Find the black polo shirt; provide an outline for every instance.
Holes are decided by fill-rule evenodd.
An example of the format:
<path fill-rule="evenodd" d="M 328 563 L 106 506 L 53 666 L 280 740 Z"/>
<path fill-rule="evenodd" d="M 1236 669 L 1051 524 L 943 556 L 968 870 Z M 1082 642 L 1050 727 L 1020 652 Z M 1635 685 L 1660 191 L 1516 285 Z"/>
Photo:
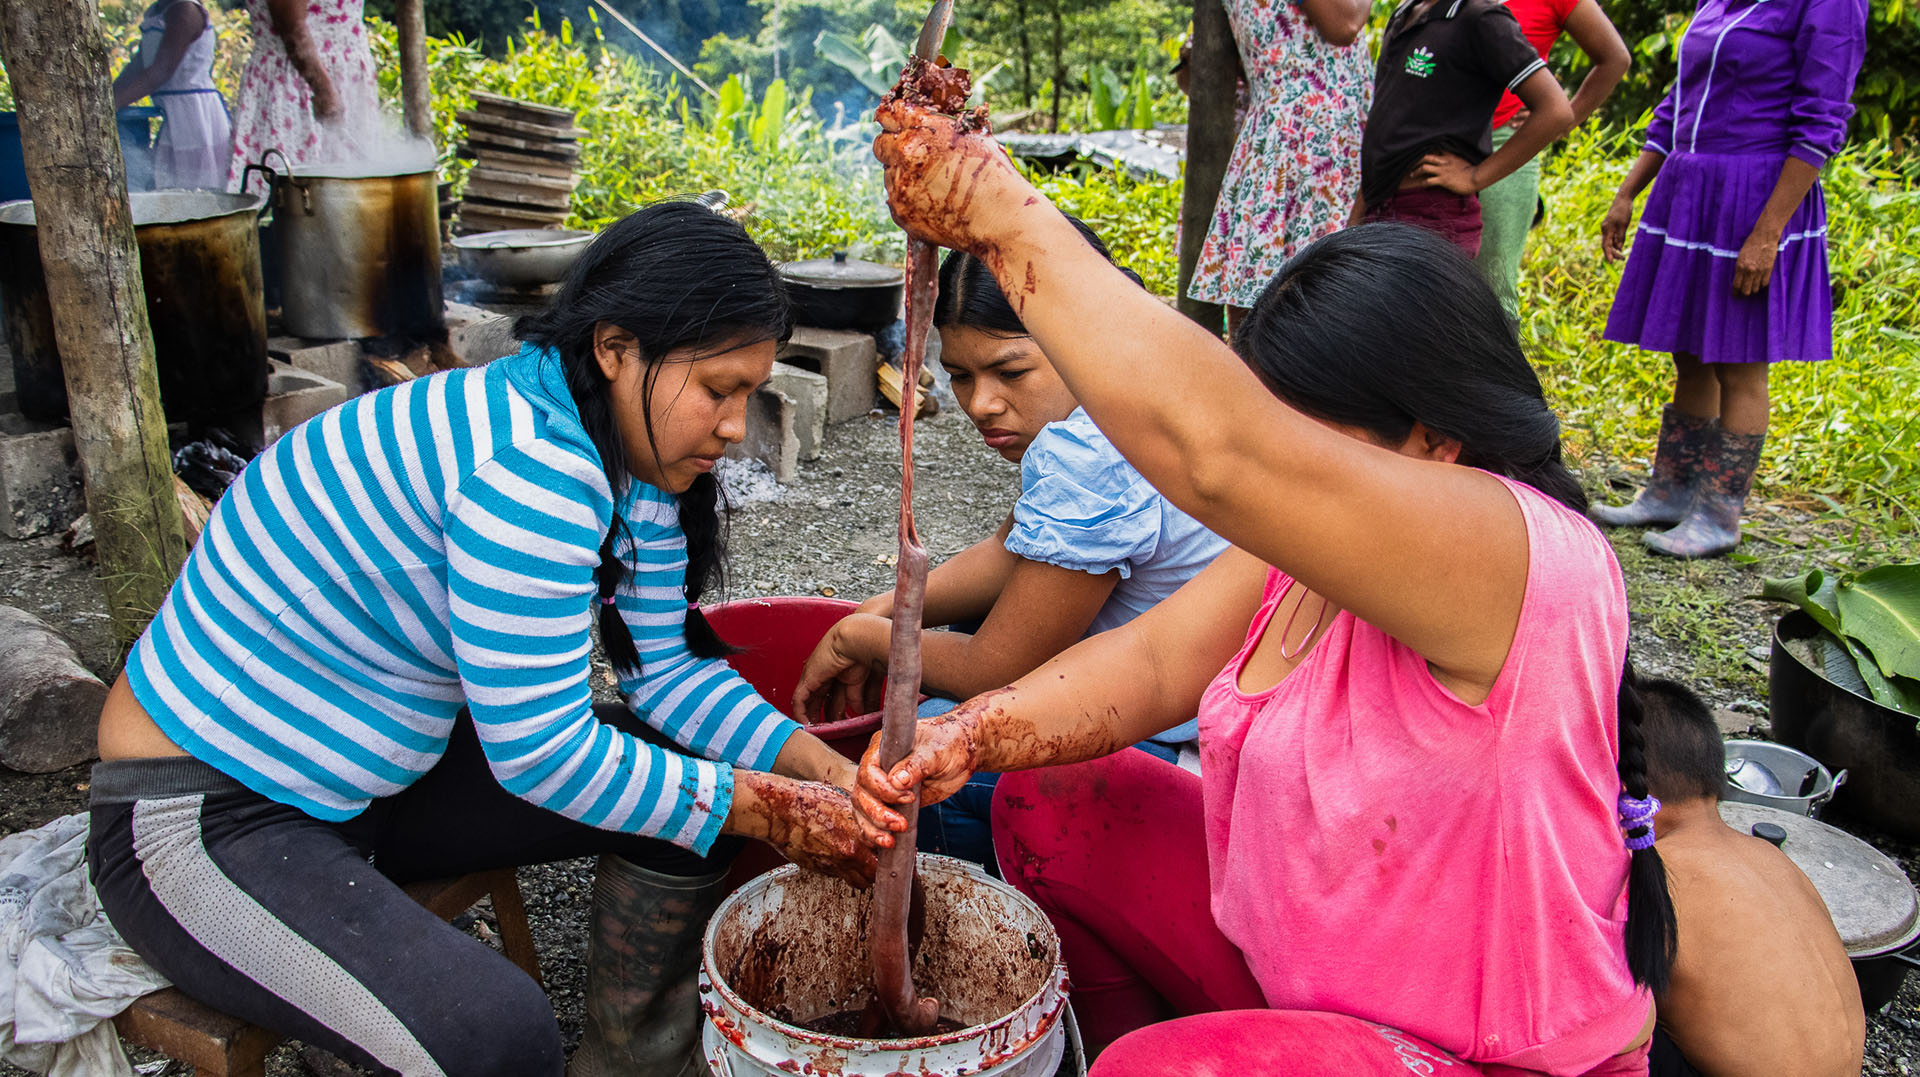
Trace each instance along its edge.
<path fill-rule="evenodd" d="M 1377 66 L 1373 102 L 1364 131 L 1362 154 L 1362 193 L 1368 205 L 1378 205 L 1389 197 L 1425 153 L 1447 151 L 1476 164 L 1492 154 L 1490 120 L 1503 95 L 1546 65 L 1524 35 L 1518 21 L 1501 0 L 1440 0 L 1418 16 L 1409 15 L 1417 0 L 1405 0 L 1388 23 Z"/>

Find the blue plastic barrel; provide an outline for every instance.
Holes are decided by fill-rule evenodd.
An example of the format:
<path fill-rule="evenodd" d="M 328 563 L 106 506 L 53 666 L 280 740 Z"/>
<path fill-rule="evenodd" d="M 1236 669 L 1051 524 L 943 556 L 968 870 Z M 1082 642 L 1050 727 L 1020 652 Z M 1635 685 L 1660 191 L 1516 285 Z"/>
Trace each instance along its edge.
<path fill-rule="evenodd" d="M 153 171 L 152 148 L 152 120 L 162 115 L 158 109 L 150 107 L 129 107 L 118 110 L 116 118 L 130 186 L 134 189 L 151 189 Z M 0 111 L 0 202 L 30 198 L 30 191 L 27 182 L 21 145 L 18 116 L 14 111 Z"/>

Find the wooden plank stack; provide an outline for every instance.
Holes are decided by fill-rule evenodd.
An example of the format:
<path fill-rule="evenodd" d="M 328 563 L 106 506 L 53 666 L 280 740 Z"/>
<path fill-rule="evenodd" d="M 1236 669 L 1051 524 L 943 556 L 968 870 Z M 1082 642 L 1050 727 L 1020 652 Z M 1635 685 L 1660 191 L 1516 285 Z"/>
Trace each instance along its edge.
<path fill-rule="evenodd" d="M 459 152 L 476 163 L 469 174 L 456 229 L 460 233 L 561 227 L 568 213 L 582 131 L 574 126 L 575 112 L 477 91 L 474 109 L 457 114 L 468 130 Z"/>

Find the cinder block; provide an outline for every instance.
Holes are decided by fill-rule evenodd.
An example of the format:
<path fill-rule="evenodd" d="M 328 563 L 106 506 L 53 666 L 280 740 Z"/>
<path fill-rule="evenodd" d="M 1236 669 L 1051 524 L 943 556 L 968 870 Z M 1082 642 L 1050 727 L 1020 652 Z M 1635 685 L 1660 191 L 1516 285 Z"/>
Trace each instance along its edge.
<path fill-rule="evenodd" d="M 347 387 L 311 372 L 273 361 L 270 366 L 267 396 L 262 407 L 262 418 L 266 442 L 270 444 L 288 430 L 358 394 Z"/>
<path fill-rule="evenodd" d="M 757 391 L 748 401 L 746 433 L 742 442 L 729 446 L 725 456 L 737 459 L 755 459 L 765 464 L 779 483 L 791 482 L 796 473 L 799 451 L 799 441 L 795 427 L 796 408 L 793 402 L 780 392 L 768 387 Z"/>
<path fill-rule="evenodd" d="M 781 361 L 824 376 L 828 384 L 827 423 L 837 423 L 866 415 L 872 408 L 877 387 L 876 374 L 878 355 L 872 336 L 866 333 L 797 326 L 778 357 Z"/>
<path fill-rule="evenodd" d="M 69 427 L 38 422 L 13 413 L 0 415 L 0 534 L 19 540 L 62 530 L 85 510 L 85 497 L 75 447 Z"/>
<path fill-rule="evenodd" d="M 448 349 L 459 364 L 468 367 L 486 364 L 496 358 L 517 353 L 520 345 L 513 332 L 514 317 L 459 303 L 449 302 L 445 306 L 445 317 L 448 334 Z"/>
<path fill-rule="evenodd" d="M 287 336 L 269 338 L 268 345 L 269 358 L 318 375 L 357 393 L 363 384 L 362 367 L 362 350 L 358 342 L 353 340 L 319 341 Z"/>
<path fill-rule="evenodd" d="M 829 382 L 825 376 L 787 363 L 776 362 L 769 384 L 771 388 L 788 398 L 794 404 L 794 423 L 798 444 L 798 458 L 803 461 L 816 459 L 823 450 L 829 403 Z"/>

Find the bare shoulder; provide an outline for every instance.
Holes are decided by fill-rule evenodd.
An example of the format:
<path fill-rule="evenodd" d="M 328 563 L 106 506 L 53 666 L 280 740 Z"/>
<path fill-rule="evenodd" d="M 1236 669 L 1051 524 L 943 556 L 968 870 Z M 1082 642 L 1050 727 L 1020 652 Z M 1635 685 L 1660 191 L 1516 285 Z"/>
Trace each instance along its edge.
<path fill-rule="evenodd" d="M 1792 1073 L 1820 1077 L 1859 1073 L 1864 1042 L 1864 1016 L 1851 966 L 1827 908 L 1810 881 L 1784 853 L 1764 841 L 1721 826 L 1674 834 L 1659 843 L 1680 925 L 1672 986 L 1659 1000 L 1660 1023 L 1696 1068 L 1715 1077 Z"/>

